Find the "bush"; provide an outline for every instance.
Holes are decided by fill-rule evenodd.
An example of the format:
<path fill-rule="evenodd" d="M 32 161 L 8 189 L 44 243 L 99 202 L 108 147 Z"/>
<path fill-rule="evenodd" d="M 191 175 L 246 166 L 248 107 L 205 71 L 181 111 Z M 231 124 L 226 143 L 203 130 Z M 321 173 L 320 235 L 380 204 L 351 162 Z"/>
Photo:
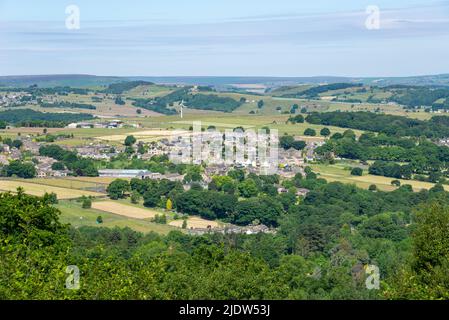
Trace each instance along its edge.
<path fill-rule="evenodd" d="M 54 163 L 53 163 L 51 167 L 52 169 L 53 170 L 58 171 L 65 170 L 65 166 L 63 162 L 56 162 Z"/>
<path fill-rule="evenodd" d="M 152 221 L 155 223 L 162 224 L 166 224 L 167 222 L 167 218 L 165 214 L 160 215 L 156 214 Z"/>
<path fill-rule="evenodd" d="M 92 205 L 92 203 L 91 199 L 87 198 L 83 200 L 82 204 L 82 208 L 85 209 L 90 209 Z"/>
<path fill-rule="evenodd" d="M 307 128 L 304 132 L 304 135 L 307 136 L 316 136 L 316 132 L 315 130 L 311 128 Z"/>
<path fill-rule="evenodd" d="M 402 183 L 398 180 L 392 180 L 391 183 L 392 187 L 393 186 L 399 187 L 401 184 Z"/>
<path fill-rule="evenodd" d="M 325 136 L 326 137 L 330 135 L 331 133 L 329 129 L 325 127 L 326 128 L 323 128 L 320 130 L 320 134 L 321 136 Z"/>
<path fill-rule="evenodd" d="M 356 176 L 362 176 L 363 172 L 363 169 L 362 169 L 358 167 L 354 167 L 356 168 L 352 168 L 351 173 L 351 175 Z"/>
<path fill-rule="evenodd" d="M 108 194 L 109 197 L 113 200 L 115 200 L 126 197 L 126 193 L 130 190 L 130 185 L 128 181 L 123 179 L 117 179 L 115 180 L 109 184 L 106 190 Z"/>

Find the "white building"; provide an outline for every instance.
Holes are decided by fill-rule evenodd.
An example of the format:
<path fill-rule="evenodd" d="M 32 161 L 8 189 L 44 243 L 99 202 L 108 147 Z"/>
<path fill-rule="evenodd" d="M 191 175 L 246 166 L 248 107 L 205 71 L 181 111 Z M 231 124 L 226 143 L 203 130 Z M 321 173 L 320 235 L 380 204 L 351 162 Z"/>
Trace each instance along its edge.
<path fill-rule="evenodd" d="M 146 170 L 132 169 L 104 169 L 98 171 L 100 177 L 104 177 L 125 178 L 130 178 L 151 179 L 161 179 L 164 177 L 159 173 L 154 173 Z"/>

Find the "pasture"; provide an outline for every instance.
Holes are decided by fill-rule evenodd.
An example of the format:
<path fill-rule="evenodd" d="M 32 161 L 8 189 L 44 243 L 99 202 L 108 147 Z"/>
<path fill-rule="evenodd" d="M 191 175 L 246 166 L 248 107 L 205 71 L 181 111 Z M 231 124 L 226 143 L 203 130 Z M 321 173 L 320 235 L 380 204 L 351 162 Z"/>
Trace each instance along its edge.
<path fill-rule="evenodd" d="M 92 209 L 113 214 L 132 219 L 143 220 L 149 220 L 153 218 L 157 215 L 166 215 L 168 220 L 168 225 L 177 228 L 182 228 L 183 219 L 171 220 L 173 217 L 173 212 L 167 212 L 163 210 L 146 208 L 138 204 L 132 204 L 124 200 L 114 201 L 108 200 L 106 201 L 96 201 L 92 203 Z M 220 222 L 207 220 L 197 216 L 190 216 L 187 220 L 187 228 L 206 228 L 209 226 L 213 228 L 218 228 L 221 224 Z"/>
<path fill-rule="evenodd" d="M 118 227 L 123 228 L 127 227 L 139 232 L 145 233 L 154 232 L 164 235 L 174 230 L 178 230 L 177 228 L 169 225 L 158 224 L 142 219 L 136 219 L 123 216 L 91 208 L 92 209 L 83 209 L 80 203 L 73 201 L 60 201 L 55 207 L 61 211 L 61 215 L 60 218 L 61 222 L 70 224 L 76 228 L 84 226 L 95 227 L 106 227 L 111 228 Z M 102 216 L 103 223 L 100 224 L 96 222 L 98 216 Z"/>
<path fill-rule="evenodd" d="M 412 186 L 414 191 L 419 191 L 423 189 L 429 189 L 433 187 L 433 183 L 411 180 L 397 179 L 388 177 L 378 176 L 367 174 L 367 170 L 365 167 L 363 176 L 352 176 L 350 173 L 350 165 L 341 163 L 333 165 L 315 164 L 310 165 L 314 172 L 316 172 L 320 177 L 325 179 L 329 182 L 333 182 L 335 181 L 344 183 L 353 184 L 361 188 L 368 189 L 370 185 L 375 184 L 379 190 L 386 191 L 392 191 L 397 188 L 391 185 L 391 180 L 399 180 L 402 185 L 408 184 Z M 449 191 L 449 186 L 445 185 L 444 188 Z M 361 166 L 354 163 L 352 167 Z"/>

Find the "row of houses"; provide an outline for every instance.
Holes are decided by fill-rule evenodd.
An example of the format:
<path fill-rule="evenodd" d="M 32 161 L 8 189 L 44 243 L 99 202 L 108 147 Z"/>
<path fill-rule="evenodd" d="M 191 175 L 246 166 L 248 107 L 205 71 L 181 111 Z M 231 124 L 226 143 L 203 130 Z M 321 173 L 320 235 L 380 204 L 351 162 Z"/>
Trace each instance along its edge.
<path fill-rule="evenodd" d="M 37 164 L 35 165 L 37 172 L 37 177 L 41 178 L 56 177 L 66 177 L 70 171 L 66 170 L 54 170 L 52 169 L 52 165 L 56 162 L 58 162 L 54 159 L 49 157 L 42 156 L 38 156 L 33 159 L 37 160 Z"/>
<path fill-rule="evenodd" d="M 72 129 L 79 128 L 86 129 L 97 128 L 101 128 L 114 129 L 121 128 L 125 126 L 125 123 L 121 120 L 120 120 L 114 119 L 116 120 L 111 120 L 100 122 L 80 122 L 72 123 L 68 124 L 66 128 Z M 138 124 L 128 124 L 129 126 L 137 128 L 141 126 Z"/>
<path fill-rule="evenodd" d="M 184 176 L 176 173 L 170 174 L 163 174 L 147 171 L 149 170 L 129 169 L 103 169 L 98 171 L 100 177 L 121 178 L 129 178 L 150 179 L 157 180 L 166 179 L 172 181 L 182 181 Z"/>
<path fill-rule="evenodd" d="M 245 234 L 249 235 L 254 234 L 264 233 L 269 234 L 267 233 L 275 234 L 276 230 L 269 228 L 261 223 L 260 225 L 251 225 L 242 227 L 234 225 L 228 225 L 224 227 L 214 228 L 210 226 L 207 228 L 192 228 L 188 229 L 189 234 L 194 235 L 200 235 L 216 233 L 225 234 Z"/>

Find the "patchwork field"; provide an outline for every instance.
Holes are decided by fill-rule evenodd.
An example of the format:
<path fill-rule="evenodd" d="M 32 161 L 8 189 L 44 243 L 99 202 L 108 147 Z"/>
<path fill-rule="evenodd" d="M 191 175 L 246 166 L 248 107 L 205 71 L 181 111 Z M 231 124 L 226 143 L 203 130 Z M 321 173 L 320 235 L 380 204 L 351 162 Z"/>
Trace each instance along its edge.
<path fill-rule="evenodd" d="M 330 126 L 316 125 L 306 123 L 294 124 L 286 123 L 290 115 L 247 115 L 225 114 L 215 116 L 207 115 L 187 115 L 182 119 L 178 116 L 166 116 L 152 119 L 148 118 L 142 119 L 141 123 L 146 127 L 160 130 L 160 128 L 167 130 L 177 129 L 188 130 L 193 121 L 200 121 L 204 129 L 211 125 L 215 126 L 218 130 L 222 131 L 240 126 L 247 129 L 257 130 L 266 127 L 278 130 L 280 135 L 285 133 L 293 135 L 302 135 L 305 129 L 312 128 L 316 130 L 318 135 L 321 128 L 328 127 L 332 133 L 339 132 L 341 133 L 348 129 Z M 353 130 L 358 135 L 362 134 L 363 130 Z M 124 134 L 119 137 L 124 139 Z"/>
<path fill-rule="evenodd" d="M 60 221 L 64 223 L 69 223 L 76 228 L 84 226 L 95 227 L 106 227 L 110 228 L 117 227 L 123 228 L 127 227 L 139 232 L 145 233 L 154 232 L 161 234 L 166 234 L 174 230 L 180 230 L 177 228 L 172 226 L 154 223 L 147 220 L 131 218 L 107 212 L 94 209 L 83 209 L 80 203 L 73 201 L 60 201 L 55 207 L 61 211 Z M 98 216 L 102 216 L 103 223 L 100 224 L 96 222 Z"/>
<path fill-rule="evenodd" d="M 22 187 L 27 194 L 38 196 L 42 196 L 46 193 L 56 193 L 58 199 L 71 199 L 78 198 L 82 196 L 94 196 L 92 197 L 104 196 L 104 194 L 96 192 L 65 188 L 35 183 L 24 181 L 26 180 L 0 180 L 0 191 L 7 191 L 16 192 L 17 188 Z"/>
<path fill-rule="evenodd" d="M 157 215 L 166 214 L 169 221 L 172 217 L 172 213 L 169 213 L 159 210 L 143 208 L 138 205 L 127 203 L 123 199 L 118 201 L 97 201 L 92 203 L 92 209 L 102 212 L 106 212 L 126 218 L 149 221 L 149 219 L 153 218 Z M 187 228 L 206 228 L 210 226 L 212 228 L 217 228 L 222 224 L 219 222 L 206 220 L 196 216 L 190 216 L 187 220 Z M 169 226 L 177 228 L 182 228 L 183 220 L 179 219 L 178 220 L 174 220 L 168 223 Z"/>

